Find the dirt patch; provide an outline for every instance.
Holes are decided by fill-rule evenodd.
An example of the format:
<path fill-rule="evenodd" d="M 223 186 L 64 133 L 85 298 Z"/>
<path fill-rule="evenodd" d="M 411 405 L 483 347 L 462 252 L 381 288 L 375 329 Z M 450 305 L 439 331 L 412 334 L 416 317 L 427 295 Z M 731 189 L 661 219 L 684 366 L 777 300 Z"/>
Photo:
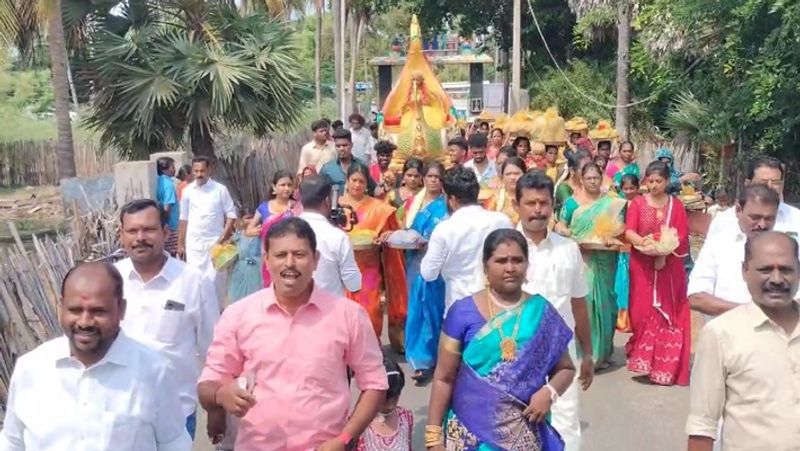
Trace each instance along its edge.
<path fill-rule="evenodd" d="M 44 231 L 50 231 L 61 226 L 64 222 L 65 216 L 60 193 L 56 186 L 41 186 L 39 187 L 28 187 L 0 190 L 0 234 L 4 235 L 8 234 L 4 225 L 7 220 L 14 221 L 20 233 L 38 233 Z"/>

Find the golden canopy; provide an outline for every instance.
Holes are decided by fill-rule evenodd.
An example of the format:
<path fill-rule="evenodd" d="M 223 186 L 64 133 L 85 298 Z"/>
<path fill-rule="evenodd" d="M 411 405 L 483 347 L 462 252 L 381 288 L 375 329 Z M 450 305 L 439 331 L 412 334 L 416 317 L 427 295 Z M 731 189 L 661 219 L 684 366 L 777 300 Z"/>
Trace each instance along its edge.
<path fill-rule="evenodd" d="M 398 82 L 393 88 L 385 101 L 382 111 L 384 118 L 384 127 L 388 133 L 398 133 L 402 132 L 401 119 L 411 106 L 410 96 L 414 89 L 414 80 L 422 80 L 425 110 L 425 121 L 429 127 L 435 130 L 440 130 L 455 122 L 450 115 L 452 107 L 452 102 L 439 81 L 423 52 L 420 26 L 415 14 L 410 25 L 409 45 L 406 62 L 398 78 Z"/>

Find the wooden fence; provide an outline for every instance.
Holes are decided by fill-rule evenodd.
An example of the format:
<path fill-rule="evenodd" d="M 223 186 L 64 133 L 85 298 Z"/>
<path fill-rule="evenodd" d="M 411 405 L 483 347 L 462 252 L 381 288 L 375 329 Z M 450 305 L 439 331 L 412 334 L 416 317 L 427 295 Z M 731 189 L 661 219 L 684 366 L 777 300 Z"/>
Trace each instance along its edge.
<path fill-rule="evenodd" d="M 273 175 L 278 169 L 286 169 L 295 174 L 299 163 L 300 148 L 310 139 L 309 133 L 298 133 L 296 134 L 281 134 L 259 139 L 243 135 L 230 136 L 217 141 L 216 153 L 223 163 L 216 177 L 226 183 L 234 198 L 240 200 L 242 208 L 255 209 L 259 203 L 268 198 Z"/>
<path fill-rule="evenodd" d="M 57 159 L 55 141 L 47 140 L 39 141 L 17 141 L 0 143 L 0 186 L 29 186 L 56 185 L 60 181 Z M 77 174 L 82 177 L 111 173 L 113 166 L 119 159 L 114 151 L 102 152 L 100 146 L 93 142 L 75 142 L 75 159 Z"/>

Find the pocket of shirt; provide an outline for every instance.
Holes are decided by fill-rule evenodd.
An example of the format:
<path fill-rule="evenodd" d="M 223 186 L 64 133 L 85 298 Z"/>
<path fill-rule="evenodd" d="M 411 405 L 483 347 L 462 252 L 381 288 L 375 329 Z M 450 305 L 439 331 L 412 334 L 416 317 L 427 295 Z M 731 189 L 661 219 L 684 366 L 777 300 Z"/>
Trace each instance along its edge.
<path fill-rule="evenodd" d="M 157 329 L 155 333 L 155 339 L 160 342 L 165 343 L 174 343 L 180 335 L 183 329 L 185 313 L 184 311 L 173 311 L 163 310 L 158 314 L 157 325 Z"/>

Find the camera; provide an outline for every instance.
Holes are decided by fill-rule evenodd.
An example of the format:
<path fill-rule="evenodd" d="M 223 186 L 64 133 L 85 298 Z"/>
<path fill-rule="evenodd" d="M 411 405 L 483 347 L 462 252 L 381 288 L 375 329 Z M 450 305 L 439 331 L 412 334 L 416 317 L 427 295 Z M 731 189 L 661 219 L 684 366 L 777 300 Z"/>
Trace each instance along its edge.
<path fill-rule="evenodd" d="M 338 205 L 338 187 L 334 186 L 332 190 L 331 203 L 332 208 L 329 217 L 329 221 L 334 225 L 340 228 L 344 231 L 347 232 L 351 231 L 354 225 L 358 222 L 357 217 L 353 208 L 349 206 L 342 206 Z"/>

